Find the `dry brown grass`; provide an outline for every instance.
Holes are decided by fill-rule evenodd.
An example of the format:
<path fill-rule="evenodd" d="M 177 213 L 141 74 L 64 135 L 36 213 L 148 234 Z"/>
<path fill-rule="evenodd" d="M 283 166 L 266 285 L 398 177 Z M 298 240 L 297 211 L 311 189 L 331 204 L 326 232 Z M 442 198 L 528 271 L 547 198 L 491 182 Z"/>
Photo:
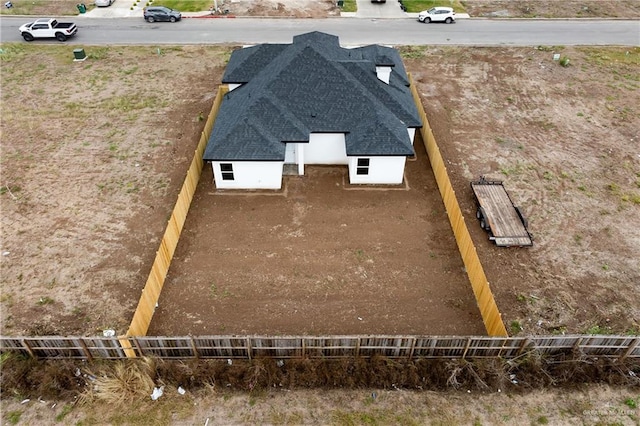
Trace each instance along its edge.
<path fill-rule="evenodd" d="M 1 390 L 3 396 L 31 397 L 35 396 L 60 397 L 80 396 L 82 403 L 103 402 L 115 407 L 137 401 L 149 400 L 154 387 L 163 386 L 172 391 L 180 386 L 193 390 L 237 391 L 253 393 L 275 388 L 292 389 L 314 388 L 319 389 L 360 389 L 365 388 L 449 391 L 459 389 L 486 391 L 494 389 L 516 392 L 528 391 L 553 386 L 569 388 L 588 383 L 606 383 L 610 385 L 640 387 L 640 359 L 621 360 L 600 358 L 588 358 L 579 354 L 563 354 L 552 357 L 542 357 L 536 354 L 528 354 L 518 359 L 437 360 L 433 359 L 395 360 L 379 356 L 369 358 L 329 360 L 311 359 L 291 359 L 279 363 L 276 359 L 234 360 L 231 365 L 225 360 L 198 360 L 176 361 L 145 358 L 134 360 L 106 362 L 100 361 L 89 362 L 74 360 L 40 361 L 13 355 L 4 357 Z"/>
<path fill-rule="evenodd" d="M 138 361 L 120 361 L 108 366 L 103 366 L 94 372 L 89 370 L 83 374 L 87 381 L 86 391 L 82 393 L 80 401 L 83 403 L 104 402 L 114 406 L 122 406 L 134 400 L 142 400 L 149 397 L 156 385 L 154 381 L 156 366 L 155 360 L 148 358 L 144 358 Z"/>

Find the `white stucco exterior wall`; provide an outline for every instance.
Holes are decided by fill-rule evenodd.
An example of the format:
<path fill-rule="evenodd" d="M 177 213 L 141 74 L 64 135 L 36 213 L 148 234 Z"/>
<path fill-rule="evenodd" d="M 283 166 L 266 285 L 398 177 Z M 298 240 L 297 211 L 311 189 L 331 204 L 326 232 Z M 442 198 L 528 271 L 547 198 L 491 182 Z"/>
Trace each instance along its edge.
<path fill-rule="evenodd" d="M 304 148 L 304 162 L 307 164 L 327 164 L 331 165 L 348 164 L 348 159 L 346 154 L 345 135 L 341 133 L 334 134 L 328 133 L 311 133 L 308 144 Z"/>
<path fill-rule="evenodd" d="M 404 156 L 395 156 L 393 157 L 350 157 L 348 166 L 349 170 L 349 178 L 350 184 L 402 184 L 406 159 Z M 358 175 L 357 170 L 358 158 L 369 158 L 369 171 L 368 175 Z"/>
<path fill-rule="evenodd" d="M 230 92 L 237 88 L 241 86 L 243 84 L 234 83 L 230 83 L 232 84 L 228 84 L 229 92 Z"/>
<path fill-rule="evenodd" d="M 379 79 L 387 84 L 389 84 L 390 77 L 391 71 L 392 73 L 392 68 L 387 66 L 376 66 L 376 72 L 378 79 Z"/>
<path fill-rule="evenodd" d="M 223 189 L 280 189 L 282 185 L 282 178 L 283 162 L 261 162 L 257 161 L 245 162 L 224 162 L 212 162 L 213 172 L 216 188 Z M 220 165 L 221 163 L 232 164 L 234 180 L 223 180 Z"/>
<path fill-rule="evenodd" d="M 416 129 L 414 128 L 409 128 L 407 129 L 408 131 L 409 137 L 412 143 L 412 145 L 415 141 L 415 133 Z"/>

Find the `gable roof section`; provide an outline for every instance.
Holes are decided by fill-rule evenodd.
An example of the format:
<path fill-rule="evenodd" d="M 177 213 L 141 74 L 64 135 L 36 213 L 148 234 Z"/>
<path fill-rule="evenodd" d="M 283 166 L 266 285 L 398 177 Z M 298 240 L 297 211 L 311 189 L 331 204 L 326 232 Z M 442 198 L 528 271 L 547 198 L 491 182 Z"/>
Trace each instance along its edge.
<path fill-rule="evenodd" d="M 294 36 L 294 43 L 286 45 L 261 45 L 233 52 L 223 79 L 225 83 L 247 83 L 226 94 L 207 145 L 203 158 L 210 161 L 284 161 L 285 142 L 308 142 L 310 133 L 345 133 L 347 155 L 353 156 L 414 155 L 412 144 L 406 127 L 420 127 L 421 123 L 410 92 L 405 74 L 397 76 L 395 71 L 404 71 L 400 56 L 394 49 L 378 46 L 354 49 L 340 48 L 338 37 L 318 32 Z M 375 66 L 394 66 L 388 86 L 377 78 Z"/>

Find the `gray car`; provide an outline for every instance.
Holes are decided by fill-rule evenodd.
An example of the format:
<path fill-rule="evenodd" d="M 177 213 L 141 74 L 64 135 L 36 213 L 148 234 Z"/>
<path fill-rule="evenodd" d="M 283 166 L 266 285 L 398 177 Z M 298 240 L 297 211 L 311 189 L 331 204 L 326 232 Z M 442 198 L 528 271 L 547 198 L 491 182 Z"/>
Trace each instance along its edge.
<path fill-rule="evenodd" d="M 181 20 L 181 13 L 176 10 L 162 6 L 151 6 L 144 8 L 143 13 L 144 19 L 148 22 L 152 23 L 158 21 L 175 22 Z"/>

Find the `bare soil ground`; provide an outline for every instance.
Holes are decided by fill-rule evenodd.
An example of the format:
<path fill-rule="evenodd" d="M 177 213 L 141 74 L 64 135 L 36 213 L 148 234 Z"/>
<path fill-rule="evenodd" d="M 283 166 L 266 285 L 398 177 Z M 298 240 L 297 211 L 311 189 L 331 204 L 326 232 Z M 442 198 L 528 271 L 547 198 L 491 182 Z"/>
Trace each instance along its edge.
<path fill-rule="evenodd" d="M 391 188 L 349 186 L 345 167 L 306 167 L 304 176 L 286 176 L 283 190 L 269 193 L 215 191 L 210 166 L 205 169 L 149 331 L 150 335 L 269 334 L 434 334 L 439 335 L 484 334 L 485 330 L 472 293 L 422 144 L 419 139 L 416 160 L 407 162 L 404 185 Z"/>
<path fill-rule="evenodd" d="M 509 0 L 465 0 L 463 3 L 467 12 L 473 17 L 525 18 L 636 18 L 640 17 L 640 3 L 636 0 Z"/>
<path fill-rule="evenodd" d="M 640 49 L 612 48 L 608 49 L 551 47 L 492 49 L 408 48 L 406 63 L 418 84 L 431 125 L 448 164 L 453 183 L 508 330 L 527 334 L 609 332 L 638 334 L 640 329 L 640 305 L 636 296 L 640 279 L 640 143 L 637 130 L 640 124 Z M 523 207 L 536 241 L 530 250 L 506 249 L 493 246 L 474 220 L 475 206 L 469 183 L 481 175 L 502 179 L 514 202 Z M 554 52 L 571 61 L 564 67 L 552 59 Z"/>
<path fill-rule="evenodd" d="M 222 8 L 228 10 L 229 14 L 237 16 L 289 17 L 294 18 L 316 18 L 340 16 L 340 9 L 337 5 L 337 2 L 332 0 L 312 0 L 296 1 L 264 0 L 226 0 Z"/>
<path fill-rule="evenodd" d="M 159 50 L 152 48 L 87 48 L 88 61 L 74 64 L 69 49 L 61 46 L 40 47 L 18 44 L 4 47 L 2 57 L 2 279 L 2 334 L 93 334 L 107 328 L 126 330 L 188 166 L 204 123 L 200 118 L 208 113 L 229 51 L 228 47 L 184 47 Z M 149 89 L 158 80 L 172 82 L 159 91 Z M 182 60 L 193 61 L 187 67 Z"/>

